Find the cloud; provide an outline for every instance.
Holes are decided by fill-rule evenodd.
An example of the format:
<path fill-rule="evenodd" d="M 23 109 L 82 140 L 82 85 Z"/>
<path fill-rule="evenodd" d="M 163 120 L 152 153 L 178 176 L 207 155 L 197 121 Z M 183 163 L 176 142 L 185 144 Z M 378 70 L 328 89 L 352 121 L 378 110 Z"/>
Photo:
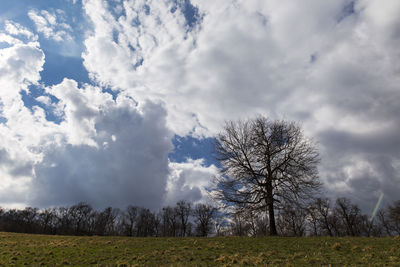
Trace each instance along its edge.
<path fill-rule="evenodd" d="M 0 165 L 1 186 L 0 187 L 0 203 L 7 203 L 8 206 L 13 206 L 17 207 L 22 203 L 26 203 L 26 196 L 25 194 L 28 189 L 27 184 L 31 181 L 33 173 L 32 163 L 40 159 L 40 156 L 33 152 L 31 145 L 41 138 L 37 131 L 31 130 L 41 128 L 44 122 L 40 119 L 39 112 L 32 113 L 25 107 L 19 92 L 28 90 L 29 85 L 37 84 L 40 77 L 39 73 L 42 69 L 44 62 L 44 56 L 34 35 L 19 25 L 11 22 L 6 22 L 6 32 L 1 33 L 2 35 L 13 39 L 14 41 L 8 42 L 9 46 L 0 50 L 0 81 L 2 85 L 0 92 Z M 10 36 L 11 33 L 15 37 Z"/>
<path fill-rule="evenodd" d="M 65 23 L 64 14 L 62 10 L 58 10 L 55 12 L 50 12 L 46 10 L 42 10 L 39 12 L 31 9 L 28 13 L 29 18 L 33 21 L 35 25 L 38 32 L 43 34 L 46 39 L 52 39 L 58 42 L 64 41 L 68 41 L 72 40 L 72 35 L 71 37 L 72 29 L 69 24 Z"/>
<path fill-rule="evenodd" d="M 125 15 L 115 14 L 112 8 L 95 1 L 83 1 L 86 14 L 92 19 L 94 30 L 85 41 L 86 51 L 83 56 L 85 66 L 89 71 L 92 77 L 102 84 L 111 86 L 115 89 L 122 89 L 123 93 L 129 95 L 139 102 L 148 98 L 165 101 L 168 111 L 168 125 L 176 117 L 176 124 L 169 126 L 176 132 L 182 134 L 187 133 L 196 122 L 196 118 L 187 106 L 183 104 L 184 111 L 171 109 L 171 104 L 164 98 L 171 97 L 175 104 L 180 100 L 178 92 L 184 81 L 179 81 L 180 77 L 187 78 L 179 64 L 184 65 L 187 55 L 194 47 L 194 40 L 192 34 L 187 31 L 187 22 L 182 12 L 169 12 L 173 6 L 171 1 L 149 3 L 145 1 L 124 2 L 123 6 Z M 186 90 L 182 92 L 182 97 L 186 96 Z M 148 82 L 151 75 L 153 82 Z"/>
<path fill-rule="evenodd" d="M 15 149 L 15 153 L 10 157 L 17 161 L 18 159 L 15 155 L 21 154 L 32 155 L 28 148 L 32 141 L 36 139 L 36 133 L 29 129 L 32 121 L 35 126 L 40 127 L 42 122 L 36 115 L 32 113 L 25 107 L 20 95 L 21 91 L 27 91 L 29 86 L 33 84 L 37 84 L 40 77 L 39 73 L 42 69 L 44 62 L 44 55 L 34 37 L 33 40 L 24 40 L 16 39 L 18 42 L 11 43 L 9 47 L 1 48 L 0 57 L 0 81 L 2 85 L 2 90 L 0 90 L 0 115 L 3 119 L 0 125 L 0 132 L 2 136 L 2 144 L 6 149 L 11 148 Z M 12 25 L 10 21 L 6 25 Z M 34 34 L 24 34 L 30 36 Z M 24 160 L 20 159 L 23 163 Z"/>
<path fill-rule="evenodd" d="M 156 3 L 146 1 L 124 2 L 125 15 L 115 16 L 108 7 L 94 1 L 85 1 L 86 14 L 93 20 L 94 31 L 86 41 L 85 66 L 98 81 L 121 89 L 139 101 L 146 98 L 161 99 L 166 103 L 168 111 L 168 125 L 181 136 L 194 131 L 200 135 L 210 135 L 217 131 L 224 120 L 260 113 L 275 117 L 282 113 L 288 113 L 286 107 L 294 105 L 288 98 L 298 99 L 298 94 L 309 93 L 303 90 L 312 90 L 303 85 L 310 69 L 309 62 L 310 55 L 334 41 L 338 34 L 336 30 L 326 39 L 314 38 L 310 40 L 307 36 L 317 36 L 332 30 L 336 23 L 336 15 L 341 11 L 343 0 L 324 5 L 310 0 L 306 9 L 289 6 L 283 7 L 273 1 L 267 4 L 261 4 L 255 1 L 213 4 L 207 1 L 195 2 L 198 6 L 199 13 L 204 15 L 197 26 L 188 31 L 186 18 L 182 12 L 171 12 L 172 1 Z M 310 103 L 306 97 L 298 110 L 290 113 L 310 116 L 307 110 Z M 298 30 L 304 34 L 294 35 L 291 30 L 293 23 L 303 28 Z M 308 12 L 313 12 L 316 18 L 311 19 Z M 307 14 L 300 12 L 307 9 Z M 289 57 L 286 51 L 291 51 Z"/>
<path fill-rule="evenodd" d="M 32 165 L 30 160 L 24 157 L 24 153 L 15 153 L 15 150 L 10 147 L 2 147 L 0 150 L 0 173 L 1 177 L 0 194 L 0 203 L 10 207 L 23 207 L 26 202 L 26 193 L 28 189 L 28 185 L 31 180 L 32 172 Z M 0 135 L 5 145 L 10 144 L 10 140 L 6 140 L 2 127 L 0 127 Z M 11 143 L 11 145 L 15 145 L 15 143 Z M 13 147 L 17 149 L 19 147 Z"/>
<path fill-rule="evenodd" d="M 213 165 L 206 167 L 203 159 L 194 160 L 192 159 L 188 159 L 184 162 L 170 162 L 169 166 L 171 170 L 171 172 L 167 182 L 167 193 L 165 199 L 165 205 L 173 205 L 180 200 L 184 199 L 194 203 L 201 202 L 205 202 L 209 201 L 208 191 L 207 191 L 214 176 L 218 175 L 218 168 Z"/>
<path fill-rule="evenodd" d="M 17 23 L 15 23 L 11 21 L 6 21 L 5 24 L 5 30 L 8 34 L 16 36 L 24 36 L 30 40 L 35 41 L 37 40 L 37 36 L 35 35 L 30 31 L 26 28 Z"/>
<path fill-rule="evenodd" d="M 380 192 L 384 193 L 386 200 L 389 203 L 398 199 L 398 193 L 400 189 L 400 178 L 398 173 L 400 165 L 400 142 L 398 134 L 399 128 L 397 124 L 390 127 L 385 127 L 361 133 L 331 129 L 319 133 L 318 138 L 323 145 L 321 153 L 324 167 L 322 170 L 321 175 L 327 183 L 332 187 L 331 194 L 342 196 L 351 197 L 367 211 L 373 208 L 373 204 L 379 196 Z"/>
<path fill-rule="evenodd" d="M 117 14 L 108 6 L 100 2 L 87 0 L 83 2 L 86 13 L 93 23 L 93 30 L 85 42 L 84 63 L 89 72 L 97 81 L 132 97 L 139 102 L 145 99 L 164 102 L 167 112 L 167 126 L 181 136 L 189 134 L 211 136 L 218 132 L 224 120 L 241 118 L 262 114 L 272 118 L 283 118 L 302 122 L 307 135 L 314 136 L 320 147 L 323 161 L 320 167 L 321 177 L 328 191 L 337 196 L 344 192 L 351 192 L 354 199 L 362 199 L 364 208 L 373 207 L 374 198 L 368 200 L 363 197 L 368 191 L 373 196 L 384 190 L 389 199 L 396 199 L 396 193 L 387 189 L 399 180 L 399 155 L 391 152 L 398 149 L 397 132 L 399 123 L 399 72 L 400 18 L 394 13 L 399 7 L 399 2 L 394 0 L 378 1 L 326 1 L 310 0 L 300 3 L 275 1 L 190 1 L 201 16 L 193 28 L 188 28 L 184 12 L 171 12 L 183 8 L 174 6 L 173 1 L 156 2 L 148 1 L 124 1 L 120 4 L 123 10 Z M 348 144 L 347 149 L 337 153 L 336 148 Z M 360 188 L 361 177 L 366 177 L 365 188 Z"/>
<path fill-rule="evenodd" d="M 163 203 L 169 171 L 168 155 L 172 148 L 172 133 L 166 126 L 166 111 L 162 104 L 149 101 L 138 103 L 131 98 L 122 95 L 114 99 L 109 93 L 103 92 L 103 88 L 86 84 L 80 87 L 75 80 L 65 79 L 59 84 L 49 87 L 39 84 L 40 74 L 45 61 L 43 52 L 36 41 L 29 42 L 21 41 L 1 50 L 0 79 L 4 87 L 0 94 L 0 137 L 2 141 L 0 145 L 0 173 L 2 182 L 0 188 L 0 205 L 8 207 L 21 207 L 28 205 L 43 207 L 72 204 L 78 201 L 86 201 L 99 208 L 111 205 L 123 208 L 129 204 L 145 206 L 156 210 Z M 33 104 L 30 109 L 26 106 L 21 93 L 31 94 L 35 87 L 43 91 L 36 99 L 41 106 Z M 49 111 L 59 117 L 59 122 L 49 121 L 46 116 Z"/>
<path fill-rule="evenodd" d="M 83 125 L 77 125 L 68 118 L 63 122 L 74 130 L 81 129 L 91 134 L 90 138 L 93 142 L 83 142 L 73 145 L 77 140 L 68 140 L 72 133 L 66 134 L 67 139 L 65 144 L 50 147 L 46 150 L 43 161 L 35 165 L 35 172 L 36 176 L 31 186 L 31 203 L 40 206 L 74 204 L 77 200 L 86 201 L 97 207 L 113 206 L 123 208 L 130 204 L 145 206 L 149 208 L 159 208 L 162 203 L 169 171 L 168 166 L 168 153 L 172 149 L 171 134 L 165 127 L 165 110 L 159 105 L 149 102 L 140 107 L 135 107 L 135 103 L 131 100 L 118 98 L 115 103 L 107 102 L 100 105 L 97 111 L 88 109 L 82 102 L 74 103 L 81 108 L 73 110 L 73 116 L 66 112 L 67 117 L 72 116 L 77 120 L 84 121 L 88 118 L 93 118 L 91 126 Z M 63 91 L 70 90 L 72 95 L 76 96 L 77 90 L 73 83 L 63 81 Z M 96 97 L 103 97 L 99 91 L 95 96 L 92 92 L 90 105 L 96 105 Z M 85 93 L 95 88 L 85 88 Z"/>
<path fill-rule="evenodd" d="M 2 177 L 2 204 L 34 203 L 41 205 L 86 200 L 101 206 L 107 201 L 116 205 L 123 205 L 124 200 L 135 202 L 148 201 L 152 207 L 185 198 L 197 201 L 204 199 L 208 178 L 217 171 L 213 166 L 205 167 L 202 161 L 168 162 L 168 152 L 172 150 L 170 140 L 174 134 L 182 136 L 215 136 L 225 120 L 251 117 L 259 113 L 277 120 L 283 118 L 301 122 L 307 135 L 313 136 L 318 143 L 322 158 L 320 173 L 330 196 L 350 196 L 368 210 L 383 191 L 387 200 L 396 199 L 400 180 L 399 102 L 400 98 L 400 19 L 396 12 L 400 6 L 397 0 L 359 0 L 283 2 L 278 0 L 216 1 L 205 0 L 179 1 L 103 1 L 83 0 L 82 6 L 93 27 L 85 35 L 83 59 L 90 76 L 97 85 L 78 85 L 76 81 L 68 79 L 51 87 L 39 84 L 45 59 L 36 35 L 20 25 L 9 21 L 1 33 L 0 78 L 3 88 L 0 92 L 0 173 Z M 38 32 L 48 39 L 69 41 L 72 30 L 62 11 L 39 11 L 32 9 L 29 14 Z M 43 95 L 33 97 L 38 102 L 29 109 L 25 104 L 20 93 L 31 94 L 34 86 L 42 89 Z M 106 87 L 119 92 L 117 99 L 102 90 Z M 46 118 L 50 112 L 57 118 L 57 123 Z M 151 188 L 150 197 L 143 196 L 144 188 Z"/>

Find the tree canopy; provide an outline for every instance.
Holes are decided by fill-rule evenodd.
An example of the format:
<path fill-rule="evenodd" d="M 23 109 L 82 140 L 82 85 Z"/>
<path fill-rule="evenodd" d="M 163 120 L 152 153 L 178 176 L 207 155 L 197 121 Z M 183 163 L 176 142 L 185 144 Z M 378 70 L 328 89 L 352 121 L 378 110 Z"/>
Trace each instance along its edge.
<path fill-rule="evenodd" d="M 221 173 L 215 178 L 213 194 L 214 198 L 222 202 L 226 206 L 235 206 L 242 209 L 253 210 L 264 210 L 269 218 L 270 235 L 277 235 L 274 210 L 285 203 L 300 203 L 313 195 L 320 187 L 317 166 L 319 162 L 319 154 L 314 143 L 304 136 L 300 126 L 294 122 L 289 122 L 281 120 L 272 121 L 264 117 L 260 116 L 256 118 L 243 121 L 230 121 L 226 123 L 222 132 L 218 135 L 215 148 L 216 157 L 222 165 Z"/>

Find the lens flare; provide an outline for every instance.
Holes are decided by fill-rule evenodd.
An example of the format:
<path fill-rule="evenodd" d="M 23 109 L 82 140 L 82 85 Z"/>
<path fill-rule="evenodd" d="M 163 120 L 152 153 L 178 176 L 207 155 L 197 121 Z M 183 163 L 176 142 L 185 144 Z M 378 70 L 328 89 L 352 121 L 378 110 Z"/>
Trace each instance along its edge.
<path fill-rule="evenodd" d="M 384 196 L 382 192 L 381 193 L 374 209 L 370 218 L 371 223 L 374 219 L 381 205 L 383 200 L 383 196 Z"/>

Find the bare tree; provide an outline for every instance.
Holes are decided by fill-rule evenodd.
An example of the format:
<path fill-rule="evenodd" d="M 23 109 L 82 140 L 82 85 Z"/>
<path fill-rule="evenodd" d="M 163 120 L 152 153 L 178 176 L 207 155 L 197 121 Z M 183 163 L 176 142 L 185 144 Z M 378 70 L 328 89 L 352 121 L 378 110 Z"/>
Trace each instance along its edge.
<path fill-rule="evenodd" d="M 237 236 L 266 236 L 268 233 L 268 223 L 263 213 L 251 210 L 243 210 L 245 211 L 239 209 L 232 213 L 231 214 L 231 222 L 230 224 L 231 234 Z"/>
<path fill-rule="evenodd" d="M 385 231 L 387 235 L 391 236 L 394 235 L 399 235 L 400 233 L 400 200 L 397 201 L 393 203 L 393 206 L 389 205 L 384 209 L 380 210 L 377 214 L 378 219 L 380 224 Z"/>
<path fill-rule="evenodd" d="M 255 236 L 265 236 L 269 234 L 268 219 L 269 218 L 266 218 L 265 214 L 254 214 L 256 229 Z"/>
<path fill-rule="evenodd" d="M 41 230 L 42 231 L 45 233 L 50 234 L 54 234 L 55 227 L 57 219 L 55 209 L 51 209 L 47 208 L 49 209 L 45 209 L 39 213 L 39 222 Z"/>
<path fill-rule="evenodd" d="M 233 122 L 227 122 L 222 133 L 218 135 L 215 149 L 216 157 L 223 167 L 220 175 L 215 178 L 213 197 L 227 206 L 235 205 L 243 209 L 264 210 L 269 219 L 270 235 L 277 235 L 274 212 L 281 202 L 291 203 L 297 203 L 310 198 L 321 185 L 318 178 L 317 165 L 319 161 L 319 155 L 312 141 L 304 137 L 301 129 L 295 122 L 277 121 L 271 121 L 261 116 L 252 120 Z"/>
<path fill-rule="evenodd" d="M 225 215 L 226 214 L 217 214 L 215 218 L 215 224 L 216 236 L 227 236 L 231 234 L 231 230 L 228 219 L 227 218 Z"/>
<path fill-rule="evenodd" d="M 177 213 L 177 209 L 174 208 L 170 206 L 166 206 L 168 207 L 163 207 L 162 212 L 163 233 L 163 236 L 171 236 L 175 237 L 178 229 L 179 223 L 179 218 Z"/>
<path fill-rule="evenodd" d="M 206 204 L 197 204 L 194 209 L 193 213 L 195 218 L 196 224 L 196 230 L 198 235 L 204 237 L 208 236 L 211 232 L 212 228 L 212 223 L 215 216 L 216 210 L 216 208 L 210 205 Z"/>
<path fill-rule="evenodd" d="M 114 234 L 114 230 L 116 219 L 120 211 L 111 207 L 107 207 L 107 208 L 100 212 L 97 212 L 95 218 L 95 233 L 98 235 L 110 235 Z"/>
<path fill-rule="evenodd" d="M 231 234 L 235 236 L 245 236 L 249 235 L 251 225 L 249 223 L 247 219 L 248 219 L 245 213 L 245 211 L 241 210 L 237 210 L 231 214 L 231 218 L 232 220 L 230 225 L 231 229 Z"/>
<path fill-rule="evenodd" d="M 377 216 L 378 221 L 383 231 L 384 230 L 386 233 L 386 235 L 391 236 L 392 234 L 391 227 L 387 217 L 387 213 L 386 210 L 382 209 L 383 210 L 379 210 L 376 216 Z"/>
<path fill-rule="evenodd" d="M 388 207 L 388 215 L 391 225 L 392 230 L 398 235 L 400 235 L 400 201 L 395 201 L 392 207 L 390 204 Z"/>
<path fill-rule="evenodd" d="M 332 212 L 330 204 L 330 200 L 327 198 L 317 198 L 308 208 L 308 212 L 311 222 L 312 222 L 313 232 L 314 235 L 327 235 L 332 236 L 334 235 L 332 227 Z"/>
<path fill-rule="evenodd" d="M 156 229 L 157 219 L 154 213 L 153 213 L 148 209 L 144 208 L 140 208 L 138 213 L 137 232 L 137 236 L 142 237 L 150 236 L 154 236 L 156 233 Z"/>
<path fill-rule="evenodd" d="M 190 203 L 185 201 L 186 200 L 182 200 L 178 202 L 177 203 L 176 210 L 177 216 L 178 216 L 180 221 L 181 235 L 182 237 L 186 236 L 187 232 L 188 222 L 189 217 L 191 214 L 191 205 Z"/>
<path fill-rule="evenodd" d="M 278 228 L 281 235 L 286 236 L 301 236 L 305 235 L 306 225 L 306 219 L 307 213 L 305 209 L 297 205 L 291 205 L 288 203 L 279 211 L 278 218 Z"/>
<path fill-rule="evenodd" d="M 70 214 L 69 209 L 68 207 L 58 207 L 55 211 L 56 219 L 57 217 L 56 229 L 56 233 L 59 234 L 74 234 L 73 230 L 72 229 L 72 218 Z"/>
<path fill-rule="evenodd" d="M 317 236 L 321 234 L 319 217 L 318 216 L 318 211 L 315 205 L 311 204 L 306 209 L 307 220 L 310 228 L 309 233 L 310 231 L 310 235 Z"/>
<path fill-rule="evenodd" d="M 75 205 L 74 205 L 69 208 L 69 213 L 70 217 L 72 220 L 71 222 L 74 226 L 74 230 L 76 234 L 81 235 L 87 234 L 87 222 L 88 222 L 92 212 L 93 212 L 93 208 L 87 203 L 81 202 Z"/>
<path fill-rule="evenodd" d="M 20 212 L 21 213 L 22 223 L 24 230 L 24 232 L 29 233 L 34 233 L 36 230 L 35 223 L 38 219 L 38 208 L 26 207 L 25 209 Z"/>
<path fill-rule="evenodd" d="M 338 198 L 336 201 L 335 207 L 334 211 L 341 221 L 341 223 L 344 227 L 345 229 L 346 235 L 355 236 L 360 234 L 360 228 L 362 220 L 361 216 L 361 212 L 357 205 L 356 204 L 352 204 L 350 200 L 346 198 Z"/>
<path fill-rule="evenodd" d="M 123 214 L 123 223 L 125 230 L 126 234 L 129 236 L 133 236 L 135 235 L 134 231 L 135 229 L 135 225 L 137 221 L 137 219 L 138 207 L 130 205 L 129 205 Z"/>

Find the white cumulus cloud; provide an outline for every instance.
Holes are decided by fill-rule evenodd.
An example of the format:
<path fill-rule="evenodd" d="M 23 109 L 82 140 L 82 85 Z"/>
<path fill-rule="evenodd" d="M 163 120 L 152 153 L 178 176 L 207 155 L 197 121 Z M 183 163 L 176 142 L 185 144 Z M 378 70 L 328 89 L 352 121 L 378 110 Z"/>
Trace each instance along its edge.
<path fill-rule="evenodd" d="M 0 195 L 0 205 L 7 207 L 21 207 L 28 205 L 41 207 L 72 204 L 78 201 L 87 201 L 99 209 L 110 205 L 123 208 L 129 204 L 140 205 L 155 209 L 161 206 L 164 200 L 169 170 L 168 154 L 172 149 L 172 133 L 166 126 L 166 111 L 162 104 L 149 101 L 136 102 L 131 98 L 122 95 L 114 99 L 100 87 L 88 85 L 79 86 L 75 80 L 65 79 L 59 84 L 49 87 L 39 83 L 41 71 L 45 61 L 44 54 L 37 41 L 24 41 L 20 41 L 0 50 L 0 78 L 3 88 L 0 92 L 0 173 L 1 178 Z M 25 104 L 21 92 L 30 94 L 34 87 L 43 88 L 44 94 L 35 99 L 46 106 L 46 110 L 36 105 L 29 109 Z M 59 124 L 47 119 L 46 112 L 54 112 L 60 119 Z"/>
<path fill-rule="evenodd" d="M 164 102 L 167 110 L 167 124 L 175 133 L 211 136 L 218 132 L 224 120 L 248 117 L 260 114 L 273 118 L 283 118 L 301 122 L 307 135 L 313 136 L 319 144 L 322 157 L 321 177 L 332 194 L 337 196 L 346 191 L 365 208 L 370 208 L 375 199 L 365 200 L 365 192 L 378 196 L 381 191 L 385 193 L 389 202 L 397 197 L 390 188 L 400 189 L 393 181 L 399 181 L 399 143 L 397 139 L 400 111 L 398 101 L 400 97 L 399 74 L 400 17 L 395 14 L 400 4 L 397 0 L 373 1 L 354 1 L 348 0 L 285 2 L 274 0 L 224 1 L 192 1 L 189 7 L 173 1 L 122 1 L 120 5 L 124 11 L 117 13 L 105 2 L 87 0 L 83 2 L 86 13 L 93 23 L 93 30 L 85 42 L 84 65 L 96 80 L 140 101 L 147 99 Z M 342 153 L 336 149 L 346 143 L 349 148 Z M 358 182 L 362 176 L 372 181 L 364 184 Z M 196 14 L 193 18 L 188 18 L 188 8 Z M 394 152 L 380 149 L 395 146 Z M 388 136 L 383 141 L 378 136 Z M 359 168 L 359 163 L 367 169 Z"/>
<path fill-rule="evenodd" d="M 71 26 L 66 23 L 63 17 L 63 13 L 60 9 L 60 12 L 50 12 L 46 10 L 42 10 L 39 12 L 35 10 L 30 10 L 28 13 L 29 18 L 33 21 L 36 27 L 37 32 L 43 34 L 45 38 L 54 40 L 58 42 L 72 40 L 71 34 L 72 30 Z"/>
<path fill-rule="evenodd" d="M 170 162 L 169 166 L 171 170 L 170 176 L 168 177 L 167 184 L 167 193 L 165 199 L 165 205 L 173 205 L 180 200 L 187 200 L 193 202 L 193 203 L 210 201 L 209 196 L 209 190 L 213 179 L 218 173 L 218 169 L 215 165 L 205 166 L 203 159 L 194 160 L 192 159 L 188 159 L 184 162 Z"/>

